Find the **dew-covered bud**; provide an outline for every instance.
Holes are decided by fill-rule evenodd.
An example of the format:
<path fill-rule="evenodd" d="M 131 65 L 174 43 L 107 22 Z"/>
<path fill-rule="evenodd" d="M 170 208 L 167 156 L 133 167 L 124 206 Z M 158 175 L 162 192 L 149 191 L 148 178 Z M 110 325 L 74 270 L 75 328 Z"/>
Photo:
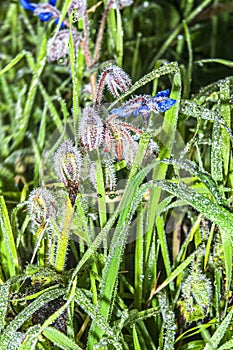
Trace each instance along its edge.
<path fill-rule="evenodd" d="M 70 29 L 65 29 L 59 31 L 55 39 L 52 37 L 48 40 L 47 47 L 47 57 L 48 61 L 53 62 L 57 61 L 60 59 L 69 55 L 69 51 Z M 79 41 L 81 37 L 81 34 L 74 30 L 73 29 L 72 36 L 73 34 L 73 39 L 75 51 L 75 55 L 77 53 Z"/>
<path fill-rule="evenodd" d="M 151 139 L 149 142 L 147 151 L 146 152 L 146 157 L 153 156 L 153 157 L 157 157 L 159 152 L 159 147 L 157 143 L 153 140 Z"/>
<path fill-rule="evenodd" d="M 179 301 L 178 305 L 179 304 L 182 315 L 183 315 L 188 323 L 199 320 L 205 318 L 208 312 L 211 300 L 212 294 L 212 286 L 211 282 L 204 274 L 200 269 L 197 263 L 194 263 L 189 275 L 185 281 L 182 286 L 182 296 L 184 300 Z"/>
<path fill-rule="evenodd" d="M 83 17 L 87 7 L 87 3 L 86 0 L 73 0 L 69 8 L 68 13 L 69 16 L 72 16 L 72 22 L 76 22 L 79 19 Z"/>
<path fill-rule="evenodd" d="M 114 97 L 119 97 L 121 92 L 125 92 L 128 90 L 132 83 L 130 78 L 126 72 L 119 67 L 115 65 L 112 65 L 105 68 L 100 76 L 99 81 L 97 86 L 97 90 L 96 103 L 99 104 L 101 100 L 103 88 L 106 86 L 110 92 Z"/>
<path fill-rule="evenodd" d="M 59 179 L 63 183 L 67 190 L 72 204 L 73 205 L 75 201 L 78 191 L 79 186 L 81 169 L 82 161 L 81 155 L 76 146 L 73 146 L 72 140 L 67 140 L 62 143 L 56 152 L 54 157 L 55 167 L 55 172 Z"/>
<path fill-rule="evenodd" d="M 57 208 L 55 199 L 51 193 L 45 188 L 35 188 L 31 193 L 28 200 L 29 206 L 29 210 L 31 219 L 36 225 L 41 226 L 46 224 L 49 219 L 56 216 Z"/>
<path fill-rule="evenodd" d="M 82 116 L 80 120 L 79 127 L 79 136 L 81 143 L 87 151 L 92 151 L 92 150 L 97 148 L 102 144 L 103 140 L 103 123 L 96 110 L 92 107 L 86 107 L 83 111 Z"/>

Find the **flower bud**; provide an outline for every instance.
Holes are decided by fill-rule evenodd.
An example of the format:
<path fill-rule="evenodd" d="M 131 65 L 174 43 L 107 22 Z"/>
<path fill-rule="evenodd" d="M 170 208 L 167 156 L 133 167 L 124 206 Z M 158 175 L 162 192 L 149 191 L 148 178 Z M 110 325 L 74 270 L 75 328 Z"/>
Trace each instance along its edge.
<path fill-rule="evenodd" d="M 125 92 L 128 90 L 132 83 L 130 78 L 126 72 L 125 72 L 119 67 L 115 65 L 112 65 L 105 68 L 100 76 L 99 81 L 97 87 L 96 104 L 100 104 L 103 89 L 106 85 L 113 97 L 119 97 L 120 93 L 118 92 Z"/>
<path fill-rule="evenodd" d="M 195 321 L 199 321 L 201 319 L 205 318 L 209 310 L 212 294 L 212 289 L 211 282 L 204 274 L 200 269 L 197 263 L 194 263 L 189 275 L 185 281 L 182 286 L 182 296 L 184 300 L 180 300 L 178 303 L 182 314 L 188 323 Z"/>
<path fill-rule="evenodd" d="M 87 151 L 92 151 L 92 150 L 97 148 L 102 144 L 103 140 L 103 123 L 96 110 L 92 107 L 86 107 L 83 111 L 79 126 L 79 136 L 81 143 Z"/>
<path fill-rule="evenodd" d="M 78 192 L 80 177 L 82 161 L 81 155 L 76 146 L 73 146 L 72 140 L 67 140 L 62 143 L 56 152 L 54 157 L 55 159 L 55 171 L 57 175 L 60 180 L 64 185 L 68 192 L 72 205 L 74 205 L 76 197 Z"/>
<path fill-rule="evenodd" d="M 39 226 L 45 225 L 48 220 L 52 217 L 56 217 L 57 209 L 56 202 L 53 196 L 47 189 L 43 188 L 35 188 L 31 193 L 28 200 L 29 204 L 29 209 L 31 218 L 34 223 Z"/>

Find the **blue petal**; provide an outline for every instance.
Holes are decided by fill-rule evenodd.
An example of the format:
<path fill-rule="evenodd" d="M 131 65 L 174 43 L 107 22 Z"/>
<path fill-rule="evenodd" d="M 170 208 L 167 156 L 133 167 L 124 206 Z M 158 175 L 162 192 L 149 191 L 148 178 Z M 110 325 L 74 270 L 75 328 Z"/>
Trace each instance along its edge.
<path fill-rule="evenodd" d="M 110 112 L 110 114 L 113 114 L 119 117 L 124 117 L 124 109 L 122 108 L 114 108 L 116 109 L 112 109 Z"/>
<path fill-rule="evenodd" d="M 60 28 L 63 29 L 66 27 L 65 23 L 63 22 L 62 21 Z M 54 21 L 55 24 L 57 25 L 59 21 L 59 20 L 57 17 Z"/>
<path fill-rule="evenodd" d="M 35 4 L 33 7 L 28 0 L 19 0 L 20 5 L 24 8 L 24 9 L 29 10 L 33 12 L 35 9 Z"/>
<path fill-rule="evenodd" d="M 53 6 L 56 6 L 56 0 L 49 0 L 49 4 Z"/>
<path fill-rule="evenodd" d="M 141 113 L 144 115 L 144 114 L 149 115 L 150 109 L 147 105 L 143 105 L 145 106 L 141 106 L 134 111 L 133 115 L 136 117 Z"/>
<path fill-rule="evenodd" d="M 154 97 L 155 98 L 161 98 L 168 97 L 170 92 L 170 90 L 168 89 L 161 91 L 157 93 Z"/>
<path fill-rule="evenodd" d="M 170 99 L 172 98 L 168 99 L 167 100 L 158 102 L 158 108 L 159 112 L 164 112 L 168 110 L 173 107 L 173 106 L 176 102 L 176 100 L 174 99 Z"/>
<path fill-rule="evenodd" d="M 45 21 L 46 22 L 52 17 L 52 13 L 47 13 L 49 12 L 45 13 L 41 13 L 37 16 L 39 17 L 41 21 Z"/>

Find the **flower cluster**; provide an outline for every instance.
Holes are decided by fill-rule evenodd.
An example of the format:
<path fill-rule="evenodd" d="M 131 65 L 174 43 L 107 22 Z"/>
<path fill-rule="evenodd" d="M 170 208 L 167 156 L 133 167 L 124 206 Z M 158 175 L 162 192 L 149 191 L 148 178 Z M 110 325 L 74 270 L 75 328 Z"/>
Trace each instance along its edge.
<path fill-rule="evenodd" d="M 169 97 L 169 90 L 160 91 L 153 97 L 147 95 L 141 96 L 137 96 L 125 103 L 122 107 L 111 110 L 110 115 L 104 120 L 101 118 L 103 111 L 100 104 L 103 90 L 106 85 L 110 92 L 115 97 L 119 96 L 120 92 L 126 92 L 131 85 L 131 80 L 127 74 L 119 67 L 112 65 L 105 68 L 101 74 L 96 88 L 97 92 L 94 107 L 88 107 L 83 110 L 79 125 L 79 133 L 80 143 L 87 152 L 91 151 L 98 148 L 103 148 L 105 158 L 108 153 L 111 159 L 126 160 L 127 164 L 132 164 L 138 147 L 138 140 L 142 134 L 142 130 L 137 128 L 130 124 L 125 122 L 118 118 L 127 117 L 133 114 L 136 118 L 140 113 L 144 119 L 149 117 L 150 112 L 159 113 L 170 109 L 177 101 Z M 157 155 L 158 146 L 152 139 L 146 155 Z"/>
<path fill-rule="evenodd" d="M 140 113 L 144 119 L 148 118 L 151 112 L 157 113 L 164 112 L 168 110 L 173 107 L 177 100 L 169 98 L 169 89 L 162 91 L 158 92 L 154 97 L 147 95 L 140 96 L 136 96 L 127 102 L 121 107 L 117 108 L 111 110 L 110 113 L 119 117 L 122 118 L 128 117 L 132 115 L 136 118 Z"/>

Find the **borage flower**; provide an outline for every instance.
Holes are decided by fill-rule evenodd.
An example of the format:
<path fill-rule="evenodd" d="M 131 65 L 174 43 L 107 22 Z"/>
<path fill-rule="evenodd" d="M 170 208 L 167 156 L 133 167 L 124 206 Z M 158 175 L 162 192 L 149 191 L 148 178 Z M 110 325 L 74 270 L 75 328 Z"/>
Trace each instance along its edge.
<path fill-rule="evenodd" d="M 136 118 L 140 114 L 142 115 L 143 119 L 147 120 L 151 112 L 157 113 L 164 112 L 172 108 L 176 101 L 175 99 L 169 98 L 169 89 L 158 92 L 153 98 L 149 95 L 136 96 L 127 102 L 121 107 L 113 109 L 109 112 L 112 114 L 122 118 L 128 117 L 132 115 Z"/>
<path fill-rule="evenodd" d="M 56 5 L 56 0 L 49 0 L 48 4 L 32 3 L 27 0 L 19 0 L 20 4 L 24 9 L 32 11 L 34 15 L 38 16 L 40 20 L 46 22 L 53 18 L 56 24 L 58 24 L 60 16 L 60 11 L 57 10 Z M 65 23 L 61 23 L 61 28 L 65 27 Z"/>
<path fill-rule="evenodd" d="M 47 55 L 48 61 L 53 62 L 57 61 L 69 55 L 69 50 L 70 50 L 69 46 L 70 34 L 70 29 L 65 29 L 59 31 L 55 39 L 52 37 L 48 40 L 47 47 Z M 76 56 L 78 49 L 78 45 L 82 35 L 75 30 L 73 30 L 72 33 L 74 46 L 75 54 Z"/>
<path fill-rule="evenodd" d="M 138 143 L 134 139 L 132 133 L 136 134 L 139 138 L 143 132 L 141 130 L 127 123 L 125 123 L 118 119 L 113 116 L 109 116 L 104 123 L 104 135 L 103 139 L 104 143 L 104 152 L 109 153 L 114 157 L 115 157 L 120 161 L 124 158 L 128 164 L 132 164 L 138 147 Z"/>

